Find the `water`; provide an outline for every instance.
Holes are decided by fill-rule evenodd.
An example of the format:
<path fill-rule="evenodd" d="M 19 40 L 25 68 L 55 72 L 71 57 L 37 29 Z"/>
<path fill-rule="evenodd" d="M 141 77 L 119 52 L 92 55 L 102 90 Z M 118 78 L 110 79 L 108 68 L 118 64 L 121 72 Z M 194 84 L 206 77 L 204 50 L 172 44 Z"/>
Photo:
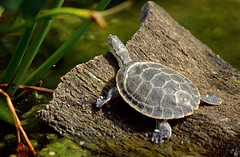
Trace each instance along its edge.
<path fill-rule="evenodd" d="M 176 20 L 200 40 L 211 48 L 217 54 L 236 68 L 240 70 L 240 1 L 236 0 L 157 0 L 156 2 L 162 7 Z M 55 67 L 44 76 L 42 86 L 54 89 L 60 81 L 60 77 L 72 68 L 78 64 L 88 61 L 96 56 L 104 53 L 109 50 L 106 43 L 108 34 L 115 34 L 125 43 L 130 40 L 133 34 L 138 30 L 140 23 L 140 12 L 141 6 L 147 1 L 137 1 L 133 6 L 131 10 L 112 15 L 106 18 L 108 25 L 104 28 L 100 28 L 94 23 L 84 35 L 66 55 L 57 63 Z M 50 129 L 44 130 L 39 129 L 40 125 L 35 122 L 34 113 L 51 99 L 49 96 L 41 95 L 31 95 L 28 100 L 24 100 L 21 104 L 28 104 L 26 108 L 22 110 L 21 105 L 17 107 L 23 121 L 23 125 L 32 140 L 35 147 L 43 156 L 47 156 L 48 152 L 55 153 L 61 156 L 61 151 L 57 152 L 55 150 L 66 148 L 62 153 L 66 153 L 77 152 L 86 156 L 92 155 L 84 150 L 79 150 L 79 148 L 69 141 L 64 141 Z M 32 65 L 28 73 L 29 74 L 46 60 L 76 29 L 80 25 L 82 21 L 76 17 L 64 16 L 58 16 L 52 28 Z M 8 63 L 16 44 L 16 40 L 20 36 L 11 36 L 13 37 L 2 38 L 0 42 L 0 80 Z M 6 149 L 8 153 L 12 151 L 14 144 L 16 144 L 15 128 L 4 123 L 5 129 L 1 134 L 0 150 Z M 93 8 L 95 4 L 93 0 L 86 3 L 70 0 L 64 4 L 68 6 Z M 114 6 L 120 2 L 114 1 L 109 6 Z"/>
<path fill-rule="evenodd" d="M 155 2 L 165 9 L 172 17 L 188 30 L 190 30 L 193 35 L 207 45 L 217 54 L 235 68 L 240 69 L 240 8 L 240 2 L 236 0 L 167 0 L 156 0 Z M 125 43 L 129 40 L 138 29 L 140 24 L 140 12 L 141 6 L 147 1 L 137 1 L 132 7 L 130 11 L 123 12 L 106 17 L 106 20 L 108 24 L 106 28 L 100 28 L 94 23 L 90 28 L 72 49 L 71 51 L 67 53 L 63 59 L 56 65 L 57 73 L 65 74 L 70 69 L 80 63 L 85 62 L 91 59 L 95 56 L 105 53 L 108 49 L 106 42 L 109 34 L 115 34 Z M 59 45 L 61 43 L 76 29 L 72 25 L 80 22 L 77 18 L 63 17 L 63 16 L 58 18 L 58 19 L 54 28 L 59 32 L 57 40 L 55 35 L 47 37 L 47 43 L 51 48 L 56 49 Z M 113 7 L 117 2 L 109 4 Z M 56 26 L 58 22 L 60 25 Z M 64 19 L 64 22 L 60 19 Z M 53 44 L 52 41 L 56 41 Z"/>

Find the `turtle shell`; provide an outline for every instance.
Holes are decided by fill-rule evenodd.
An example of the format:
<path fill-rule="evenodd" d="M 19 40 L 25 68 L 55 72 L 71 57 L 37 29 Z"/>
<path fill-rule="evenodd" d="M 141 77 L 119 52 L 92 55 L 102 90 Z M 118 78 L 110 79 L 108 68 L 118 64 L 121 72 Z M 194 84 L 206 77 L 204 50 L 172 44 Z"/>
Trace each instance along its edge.
<path fill-rule="evenodd" d="M 181 118 L 192 114 L 194 110 L 198 108 L 200 101 L 200 95 L 198 91 L 194 85 L 185 77 L 174 70 L 170 68 L 163 65 L 151 62 L 130 62 L 122 67 L 118 72 L 116 77 L 117 87 L 120 94 L 127 103 L 136 110 L 141 113 L 147 116 L 157 119 L 166 119 Z"/>

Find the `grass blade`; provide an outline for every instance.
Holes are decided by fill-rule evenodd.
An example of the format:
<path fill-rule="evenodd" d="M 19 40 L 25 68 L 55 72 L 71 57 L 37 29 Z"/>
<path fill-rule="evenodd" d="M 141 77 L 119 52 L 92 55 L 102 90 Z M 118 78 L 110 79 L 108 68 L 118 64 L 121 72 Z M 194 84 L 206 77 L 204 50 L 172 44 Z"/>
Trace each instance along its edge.
<path fill-rule="evenodd" d="M 24 57 L 22 60 L 21 64 L 19 66 L 17 73 L 16 73 L 12 82 L 9 86 L 7 92 L 11 97 L 17 89 L 26 73 L 34 58 L 39 48 L 47 34 L 53 21 L 53 16 L 52 18 L 48 18 L 46 19 L 38 32 L 38 33 L 29 47 L 29 48 Z M 61 7 L 63 2 L 63 0 L 55 0 L 55 4 L 54 2 L 52 9 L 54 7 Z"/>
<path fill-rule="evenodd" d="M 73 34 L 58 50 L 45 61 L 42 65 L 23 82 L 23 84 L 28 85 L 30 85 L 38 81 L 49 69 L 61 59 L 64 55 L 77 41 L 83 34 L 88 28 L 91 25 L 92 21 L 85 21 Z M 107 6 L 110 1 L 111 0 L 101 0 L 95 10 L 98 11 L 102 11 Z"/>
<path fill-rule="evenodd" d="M 29 27 L 26 28 L 22 36 L 14 53 L 9 63 L 6 71 L 1 82 L 4 83 L 10 83 L 12 79 L 15 74 L 20 63 L 21 62 L 26 50 L 32 35 L 33 31 L 35 27 L 35 23 L 33 26 Z"/>

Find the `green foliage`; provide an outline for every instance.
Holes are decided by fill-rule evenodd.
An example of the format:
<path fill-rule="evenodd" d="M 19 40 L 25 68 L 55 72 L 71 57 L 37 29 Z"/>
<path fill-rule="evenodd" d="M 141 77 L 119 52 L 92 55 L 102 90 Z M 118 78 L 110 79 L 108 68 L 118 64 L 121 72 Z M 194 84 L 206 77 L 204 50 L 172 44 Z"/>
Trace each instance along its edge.
<path fill-rule="evenodd" d="M 19 6 L 20 7 L 23 0 L 2 0 L 1 2 L 0 0 L 0 5 L 9 10 L 16 11 L 18 8 L 19 10 Z"/>
<path fill-rule="evenodd" d="M 18 11 L 18 12 L 22 13 L 24 18 L 29 20 L 34 18 L 40 11 L 43 7 L 47 0 L 39 0 L 35 1 L 31 0 L 2 0 L 1 2 L 0 0 L 0 5 L 7 9 L 8 10 L 14 11 Z"/>
<path fill-rule="evenodd" d="M 50 9 L 46 12 L 40 14 L 44 14 L 44 20 L 39 30 L 35 30 L 35 26 L 37 25 L 38 16 L 47 0 L 34 1 L 32 0 L 25 0 L 21 1 L 10 0 L 5 1 L 1 1 L 0 4 L 7 9 L 16 11 L 21 13 L 21 19 L 19 20 L 19 16 L 20 15 L 16 14 L 15 21 L 4 25 L 0 27 L 0 35 L 2 36 L 9 32 L 13 32 L 21 28 L 25 28 L 22 35 L 10 61 L 6 71 L 0 83 L 8 83 L 7 92 L 10 97 L 13 97 L 15 93 L 22 81 L 26 73 L 38 51 L 50 28 L 55 16 L 52 15 L 62 14 L 63 8 L 61 11 L 61 7 L 64 0 L 54 0 Z M 73 15 L 80 16 L 84 15 L 83 18 L 88 20 L 82 24 L 70 38 L 51 56 L 28 78 L 23 82 L 24 84 L 31 85 L 35 83 L 57 62 L 61 59 L 68 50 L 72 47 L 88 28 L 92 22 L 90 20 L 92 16 L 86 16 L 85 12 L 91 13 L 89 10 L 75 9 L 68 8 L 69 15 Z M 101 0 L 96 8 L 99 11 L 104 9 L 111 0 Z M 7 107 L 4 103 L 0 103 L 0 111 L 5 113 L 8 111 L 2 109 Z M 1 120 L 7 119 L 5 115 L 9 115 L 10 114 L 3 114 L 0 118 Z M 58 9 L 57 13 L 52 14 L 52 10 Z M 33 32 L 37 34 L 32 39 Z M 19 24 L 18 20 L 22 21 L 24 18 L 23 22 Z M 73 13 L 77 11 L 78 15 Z"/>
<path fill-rule="evenodd" d="M 88 28 L 91 24 L 93 22 L 89 21 L 86 21 L 79 27 L 67 41 L 52 55 L 49 57 L 47 61 L 46 61 L 33 73 L 22 83 L 25 84 L 32 84 L 38 80 L 39 80 L 39 77 L 42 77 L 56 62 L 60 60 L 63 56 L 78 40 Z M 98 11 L 100 11 L 104 9 L 110 1 L 111 0 L 102 0 L 98 5 L 95 10 Z"/>
<path fill-rule="evenodd" d="M 20 10 L 23 15 L 25 19 L 30 20 L 34 18 L 40 11 L 43 7 L 47 0 L 23 0 L 23 1 L 20 7 Z"/>
<path fill-rule="evenodd" d="M 7 70 L 4 76 L 2 81 L 3 83 L 7 83 L 9 84 L 7 92 L 12 97 L 20 84 L 28 69 L 39 48 L 49 29 L 51 25 L 52 18 L 51 18 L 44 20 L 43 27 L 37 32 L 39 32 L 29 47 L 28 46 L 32 36 L 34 30 L 36 25 L 36 21 L 30 26 L 26 27 L 26 28 L 22 36 L 14 53 L 7 68 Z M 60 1 L 55 0 L 55 3 L 53 3 L 52 8 L 61 7 L 63 1 L 64 0 Z M 27 49 L 28 47 L 28 51 L 26 51 Z"/>
<path fill-rule="evenodd" d="M 13 118 L 6 105 L 6 102 L 3 96 L 0 96 L 0 119 L 4 121 L 9 123 L 10 124 L 14 124 L 14 122 Z"/>

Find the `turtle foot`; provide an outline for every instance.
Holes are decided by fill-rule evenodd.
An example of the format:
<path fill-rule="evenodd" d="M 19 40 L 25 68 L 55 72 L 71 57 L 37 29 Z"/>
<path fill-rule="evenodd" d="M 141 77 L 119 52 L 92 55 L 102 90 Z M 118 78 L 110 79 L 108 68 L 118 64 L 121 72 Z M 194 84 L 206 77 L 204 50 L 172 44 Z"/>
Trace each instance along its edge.
<path fill-rule="evenodd" d="M 151 142 L 158 143 L 163 143 L 171 137 L 172 130 L 170 124 L 165 121 L 157 120 L 157 129 L 154 130 L 151 140 L 153 141 Z"/>
<path fill-rule="evenodd" d="M 151 137 L 152 142 L 157 143 L 163 143 L 164 141 L 159 140 L 161 139 L 161 135 L 159 130 L 157 129 L 155 129 L 153 133 L 152 138 Z"/>
<path fill-rule="evenodd" d="M 105 97 L 106 96 L 101 96 L 97 99 L 96 103 L 96 107 L 99 108 L 101 107 L 112 99 L 112 98 L 117 96 L 118 94 L 117 88 L 115 87 L 113 88 L 111 88 L 108 92 L 107 96 Z"/>
<path fill-rule="evenodd" d="M 106 97 L 102 96 L 101 96 L 97 99 L 96 103 L 96 107 L 100 108 L 101 107 L 109 101 L 111 99 L 106 99 Z"/>

